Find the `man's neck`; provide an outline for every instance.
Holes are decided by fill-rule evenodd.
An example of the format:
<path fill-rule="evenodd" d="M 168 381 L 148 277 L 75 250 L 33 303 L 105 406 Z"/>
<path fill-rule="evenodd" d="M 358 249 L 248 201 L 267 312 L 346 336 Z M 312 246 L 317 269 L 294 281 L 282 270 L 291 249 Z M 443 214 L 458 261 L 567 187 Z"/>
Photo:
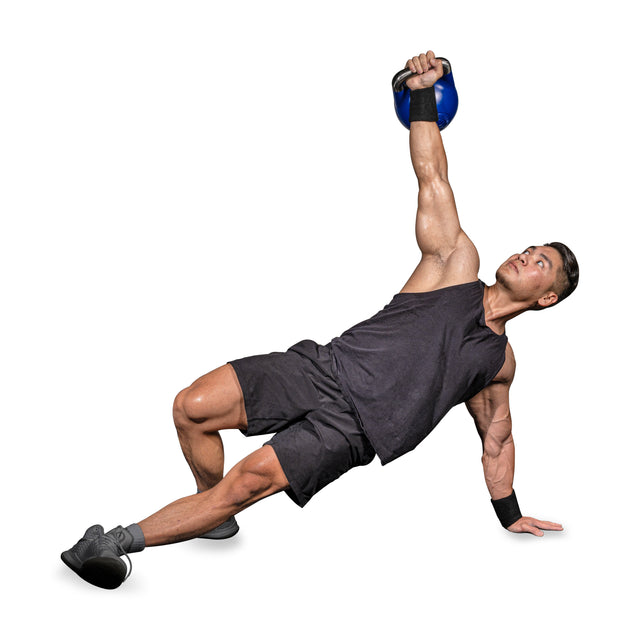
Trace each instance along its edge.
<path fill-rule="evenodd" d="M 485 312 L 485 321 L 488 327 L 492 329 L 495 333 L 501 334 L 505 332 L 505 328 L 507 321 L 512 319 L 524 312 L 528 307 L 526 303 L 514 301 L 506 290 L 497 283 L 485 287 L 483 298 L 483 304 Z"/>

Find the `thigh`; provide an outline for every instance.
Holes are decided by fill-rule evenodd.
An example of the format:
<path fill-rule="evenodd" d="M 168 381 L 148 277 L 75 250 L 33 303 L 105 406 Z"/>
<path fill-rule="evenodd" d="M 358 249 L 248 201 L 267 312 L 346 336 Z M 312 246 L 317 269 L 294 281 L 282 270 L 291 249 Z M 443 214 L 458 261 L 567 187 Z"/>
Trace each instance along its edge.
<path fill-rule="evenodd" d="M 256 435 L 276 432 L 302 419 L 311 411 L 319 407 L 322 401 L 317 385 L 313 382 L 320 374 L 309 360 L 294 352 L 287 351 L 247 357 L 229 362 L 237 376 L 243 395 L 247 421 L 246 435 Z"/>
<path fill-rule="evenodd" d="M 305 419 L 276 434 L 268 443 L 275 451 L 288 482 L 287 494 L 297 504 L 302 507 L 320 490 L 352 468 L 368 464 L 374 459 L 375 453 L 355 417 L 346 404 L 347 403 L 328 404 L 308 414 Z"/>

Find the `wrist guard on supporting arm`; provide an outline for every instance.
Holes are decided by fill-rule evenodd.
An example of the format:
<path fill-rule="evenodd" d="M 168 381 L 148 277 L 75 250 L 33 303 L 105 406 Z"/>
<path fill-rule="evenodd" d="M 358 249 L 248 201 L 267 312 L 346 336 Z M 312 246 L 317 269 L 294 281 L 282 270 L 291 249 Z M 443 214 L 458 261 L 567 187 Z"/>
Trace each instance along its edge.
<path fill-rule="evenodd" d="M 423 121 L 438 122 L 438 113 L 434 86 L 429 88 L 419 89 L 411 91 L 410 97 L 409 114 L 409 121 Z"/>
<path fill-rule="evenodd" d="M 491 500 L 492 505 L 501 524 L 504 528 L 508 528 L 510 526 L 522 517 L 514 490 L 511 495 L 497 500 Z"/>

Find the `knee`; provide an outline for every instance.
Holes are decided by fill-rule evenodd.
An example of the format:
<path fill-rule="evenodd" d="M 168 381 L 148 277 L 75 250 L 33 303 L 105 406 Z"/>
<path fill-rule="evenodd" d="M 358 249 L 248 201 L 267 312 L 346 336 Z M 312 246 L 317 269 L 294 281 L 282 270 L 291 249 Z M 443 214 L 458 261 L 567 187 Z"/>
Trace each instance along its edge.
<path fill-rule="evenodd" d="M 203 421 L 202 412 L 203 397 L 190 387 L 180 391 L 176 397 L 173 404 L 173 415 L 175 424 L 178 429 L 183 430 L 189 429 L 199 422 Z"/>

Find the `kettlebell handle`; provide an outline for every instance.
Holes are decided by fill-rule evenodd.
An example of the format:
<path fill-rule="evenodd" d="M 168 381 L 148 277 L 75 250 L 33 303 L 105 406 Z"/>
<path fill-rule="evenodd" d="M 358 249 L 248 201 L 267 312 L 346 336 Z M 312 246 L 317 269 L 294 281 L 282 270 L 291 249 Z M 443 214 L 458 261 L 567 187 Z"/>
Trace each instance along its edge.
<path fill-rule="evenodd" d="M 392 87 L 394 92 L 399 92 L 403 90 L 404 83 L 410 78 L 419 74 L 414 74 L 410 69 L 404 68 L 395 75 L 392 80 Z M 437 59 L 441 60 L 443 65 L 443 77 L 451 72 L 451 64 L 446 58 L 438 57 Z"/>

